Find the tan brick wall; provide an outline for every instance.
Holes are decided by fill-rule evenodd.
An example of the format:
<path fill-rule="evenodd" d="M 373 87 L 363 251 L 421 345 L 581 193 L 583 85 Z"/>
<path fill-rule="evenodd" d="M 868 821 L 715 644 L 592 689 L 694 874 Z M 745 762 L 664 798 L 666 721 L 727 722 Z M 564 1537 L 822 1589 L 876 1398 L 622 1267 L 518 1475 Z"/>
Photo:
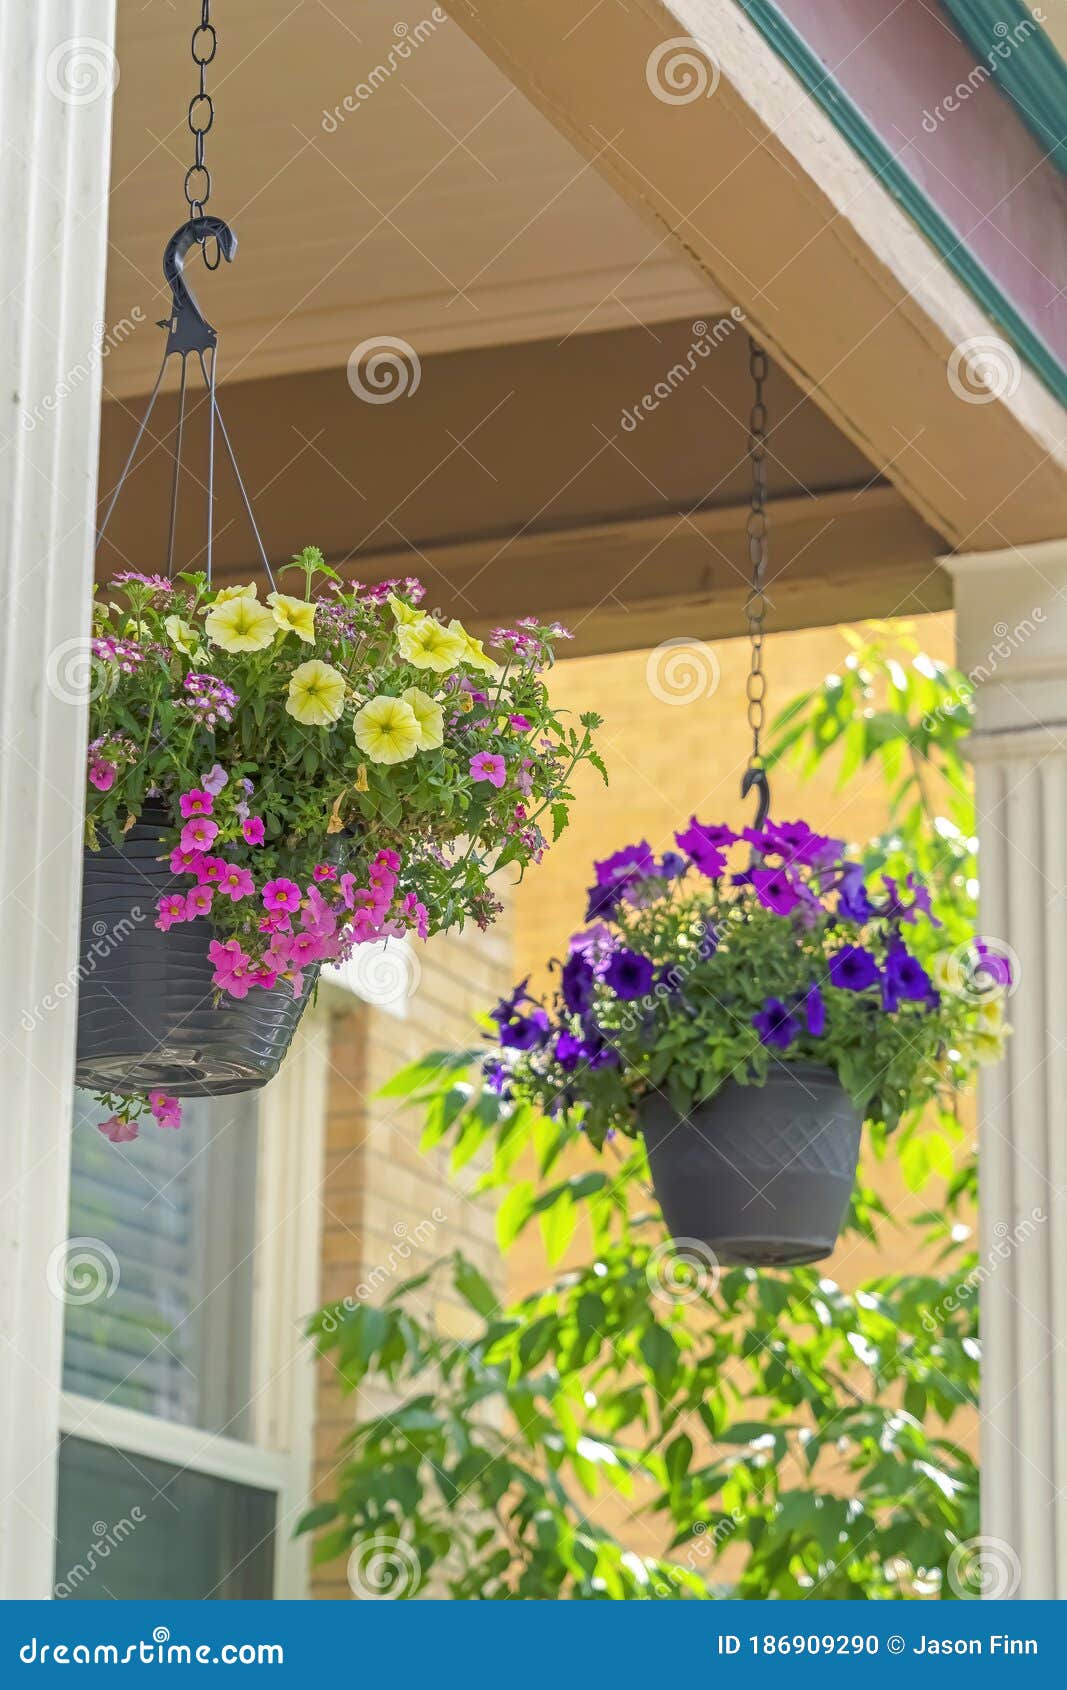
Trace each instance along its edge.
<path fill-rule="evenodd" d="M 495 1247 L 492 1208 L 468 1195 L 479 1170 L 473 1163 L 453 1181 L 447 1175 L 447 1150 L 419 1153 L 421 1122 L 418 1112 L 373 1096 L 400 1067 L 436 1048 L 456 1048 L 479 1042 L 472 1016 L 494 1002 L 510 981 L 513 967 L 510 913 L 506 910 L 492 931 L 483 935 L 475 928 L 412 948 L 420 967 L 416 986 L 405 1001 L 403 1017 L 333 994 L 331 1002 L 342 1005 L 333 1022 L 327 1109 L 326 1171 L 323 1199 L 323 1303 L 352 1298 L 381 1301 L 396 1283 L 421 1271 L 434 1259 L 459 1247 L 503 1291 L 504 1270 Z M 335 1491 L 339 1446 L 353 1419 L 355 1402 L 343 1393 L 328 1359 L 319 1366 L 316 1437 L 316 1499 Z M 312 1594 L 319 1599 L 349 1597 L 343 1560 L 315 1570 Z M 458 1329 L 468 1310 L 450 1305 L 438 1295 L 432 1298 L 435 1317 Z M 374 1408 L 387 1407 L 386 1399 L 376 1397 Z"/>

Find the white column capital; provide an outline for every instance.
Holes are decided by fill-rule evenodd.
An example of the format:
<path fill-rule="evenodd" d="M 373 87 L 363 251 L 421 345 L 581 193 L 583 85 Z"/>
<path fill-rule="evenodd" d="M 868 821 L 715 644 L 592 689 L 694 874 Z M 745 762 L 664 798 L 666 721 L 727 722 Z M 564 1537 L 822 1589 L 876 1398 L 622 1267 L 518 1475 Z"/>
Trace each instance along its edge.
<path fill-rule="evenodd" d="M 957 661 L 975 694 L 976 732 L 970 748 L 976 759 L 999 755 L 1009 737 L 1013 753 L 1020 755 L 1067 750 L 1067 538 L 992 552 L 947 555 L 939 560 L 954 581 L 957 630 Z"/>

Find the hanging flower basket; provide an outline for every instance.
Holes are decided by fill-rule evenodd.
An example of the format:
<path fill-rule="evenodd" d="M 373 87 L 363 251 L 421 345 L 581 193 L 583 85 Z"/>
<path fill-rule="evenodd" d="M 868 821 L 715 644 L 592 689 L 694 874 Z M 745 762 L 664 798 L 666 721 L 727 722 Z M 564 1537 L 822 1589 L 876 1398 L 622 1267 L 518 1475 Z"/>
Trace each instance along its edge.
<path fill-rule="evenodd" d="M 639 1117 L 656 1195 L 672 1238 L 694 1240 L 711 1251 L 719 1262 L 765 1265 L 808 1263 L 831 1255 L 848 1206 L 859 1156 L 862 1118 L 832 1070 L 807 1063 L 793 1063 L 770 1070 L 762 1086 L 744 1086 L 730 1079 L 712 1099 L 681 1115 L 666 1097 L 653 1093 L 639 1104 Z"/>
<path fill-rule="evenodd" d="M 494 1011 L 501 1048 L 484 1065 L 491 1087 L 572 1123 L 598 1148 L 617 1132 L 644 1137 L 655 1191 L 674 1239 L 710 1249 L 722 1262 L 785 1266 L 820 1259 L 832 1251 L 852 1193 L 863 1121 L 889 1129 L 947 1087 L 965 1083 L 976 1061 L 996 1059 L 1005 1033 L 1001 998 L 1011 983 L 999 958 L 994 991 L 976 997 L 964 984 L 983 968 L 981 944 L 943 956 L 928 893 L 914 875 L 869 874 L 846 856 L 842 842 L 817 834 L 805 823 L 766 823 L 739 833 L 693 820 L 660 859 L 644 841 L 597 864 L 584 930 L 573 937 L 551 1002 L 534 1000 L 522 985 Z"/>
<path fill-rule="evenodd" d="M 80 1087 L 107 1093 L 166 1093 L 174 1097 L 217 1096 L 262 1087 L 278 1070 L 317 980 L 319 963 L 307 969 L 298 992 L 287 979 L 241 998 L 218 992 L 210 949 L 214 936 L 209 921 L 195 921 L 166 932 L 157 925 L 157 909 L 188 897 L 188 878 L 172 872 L 163 843 L 174 824 L 164 805 L 150 802 L 118 846 L 105 842 L 98 851 L 86 851 L 82 903 L 82 954 L 89 961 L 80 986 L 76 1080 Z"/>
<path fill-rule="evenodd" d="M 343 583 L 312 547 L 295 560 L 302 596 L 273 591 L 263 603 L 254 585 L 213 589 L 204 575 L 150 576 L 126 570 L 101 591 L 95 610 L 77 1077 L 116 1110 L 102 1127 L 114 1140 L 132 1139 L 147 1108 L 161 1125 L 177 1125 L 179 1096 L 222 1094 L 261 1085 L 278 1069 L 323 963 L 343 961 L 362 943 L 492 921 L 498 907 L 489 880 L 502 867 L 539 860 L 549 840 L 567 824 L 573 767 L 595 756 L 592 714 L 573 727 L 552 710 L 543 678 L 563 629 L 531 620 L 493 634 L 490 653 L 461 626 L 420 610 L 423 589 L 411 578 L 371 588 Z"/>

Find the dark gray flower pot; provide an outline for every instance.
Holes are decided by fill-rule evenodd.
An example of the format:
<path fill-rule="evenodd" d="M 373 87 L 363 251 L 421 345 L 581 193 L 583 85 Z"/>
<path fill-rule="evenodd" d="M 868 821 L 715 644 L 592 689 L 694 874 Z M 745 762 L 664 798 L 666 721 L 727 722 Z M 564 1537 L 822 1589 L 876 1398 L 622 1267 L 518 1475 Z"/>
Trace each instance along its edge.
<path fill-rule="evenodd" d="M 861 1117 L 831 1070 L 807 1064 L 773 1066 L 763 1087 L 729 1081 L 715 1097 L 681 1118 L 665 1096 L 655 1095 L 643 1100 L 639 1112 L 654 1186 L 669 1231 L 676 1241 L 695 1240 L 711 1249 L 721 1263 L 785 1267 L 816 1261 L 832 1253 L 851 1193 L 860 1149 Z"/>
<path fill-rule="evenodd" d="M 223 996 L 216 1008 L 207 948 L 214 934 L 204 918 L 163 932 L 155 927 L 157 899 L 164 893 L 189 890 L 191 878 L 172 874 L 159 837 L 168 820 L 163 808 L 146 806 L 138 823 L 126 835 L 121 850 L 106 842 L 98 852 L 85 852 L 82 907 L 76 1084 L 90 1090 L 139 1094 L 155 1088 L 179 1097 L 227 1095 L 261 1087 L 277 1073 L 308 1000 L 318 969 L 306 971 L 304 995 L 294 1000 L 291 985 L 282 981 L 269 991 L 255 987 L 243 1001 Z"/>

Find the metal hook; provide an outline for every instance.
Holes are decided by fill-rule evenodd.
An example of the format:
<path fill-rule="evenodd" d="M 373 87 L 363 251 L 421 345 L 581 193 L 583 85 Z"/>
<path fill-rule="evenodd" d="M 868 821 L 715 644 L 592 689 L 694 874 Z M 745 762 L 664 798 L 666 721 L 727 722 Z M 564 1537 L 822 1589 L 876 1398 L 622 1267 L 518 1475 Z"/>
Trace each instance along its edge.
<path fill-rule="evenodd" d="M 190 352 L 204 352 L 217 346 L 217 332 L 204 316 L 184 274 L 184 259 L 191 248 L 213 238 L 217 241 L 219 254 L 229 262 L 233 260 L 237 249 L 237 236 L 225 221 L 212 215 L 202 215 L 191 219 L 175 232 L 166 246 L 163 262 L 163 273 L 172 293 L 173 307 L 171 317 L 159 324 L 169 329 L 165 356 L 176 351 L 184 355 Z"/>
<path fill-rule="evenodd" d="M 763 765 L 753 765 L 746 770 L 741 785 L 741 795 L 744 800 L 755 787 L 758 791 L 759 797 L 755 825 L 757 831 L 762 830 L 769 815 L 771 799 L 768 775 Z"/>

